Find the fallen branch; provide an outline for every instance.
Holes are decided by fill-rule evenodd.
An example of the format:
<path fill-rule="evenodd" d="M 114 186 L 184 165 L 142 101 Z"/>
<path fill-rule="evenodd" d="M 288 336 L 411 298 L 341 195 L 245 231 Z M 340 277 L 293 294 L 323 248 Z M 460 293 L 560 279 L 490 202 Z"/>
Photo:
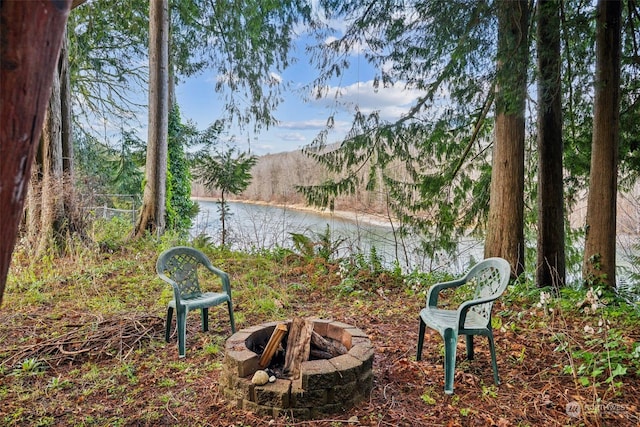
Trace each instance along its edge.
<path fill-rule="evenodd" d="M 7 366 L 12 367 L 23 360 L 34 358 L 48 363 L 53 366 L 63 363 L 77 363 L 85 359 L 93 358 L 98 360 L 106 358 L 120 357 L 125 360 L 135 348 L 140 348 L 144 339 L 149 341 L 162 335 L 165 322 L 160 317 L 147 315 L 133 315 L 128 317 L 117 316 L 107 319 L 81 325 L 64 334 L 40 342 L 19 347 L 15 353 L 1 362 L 0 366 Z"/>

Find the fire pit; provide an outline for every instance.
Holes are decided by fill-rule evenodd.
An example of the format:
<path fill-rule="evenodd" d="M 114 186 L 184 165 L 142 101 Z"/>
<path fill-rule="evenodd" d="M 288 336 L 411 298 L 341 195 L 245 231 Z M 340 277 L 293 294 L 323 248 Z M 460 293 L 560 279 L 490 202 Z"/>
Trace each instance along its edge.
<path fill-rule="evenodd" d="M 312 319 L 314 332 L 327 339 L 339 342 L 347 349 L 346 353 L 332 358 L 302 361 L 298 378 L 289 378 L 279 372 L 275 381 L 262 385 L 252 383 L 252 377 L 259 369 L 260 352 L 264 349 L 277 325 L 284 323 L 290 326 L 291 322 L 270 322 L 240 330 L 226 341 L 223 368 L 220 377 L 220 386 L 226 399 L 234 406 L 264 416 L 277 416 L 285 413 L 299 419 L 307 419 L 318 418 L 325 414 L 340 412 L 349 409 L 369 396 L 373 385 L 372 367 L 374 355 L 373 347 L 367 335 L 361 330 L 353 326 L 340 322 L 322 319 Z"/>

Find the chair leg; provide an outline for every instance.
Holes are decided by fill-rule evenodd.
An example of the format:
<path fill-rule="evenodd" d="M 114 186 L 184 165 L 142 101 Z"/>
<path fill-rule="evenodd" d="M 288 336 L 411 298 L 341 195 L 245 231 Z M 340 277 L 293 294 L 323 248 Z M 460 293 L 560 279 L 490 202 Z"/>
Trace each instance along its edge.
<path fill-rule="evenodd" d="M 231 328 L 232 333 L 235 333 L 236 329 L 235 328 L 235 323 L 233 310 L 233 306 L 231 301 L 230 301 L 227 302 L 229 315 L 230 318 Z"/>
<path fill-rule="evenodd" d="M 170 342 L 171 325 L 173 313 L 173 307 L 168 307 L 167 310 L 166 322 L 165 331 L 165 338 L 166 342 Z"/>
<path fill-rule="evenodd" d="M 179 357 L 185 357 L 186 327 L 186 317 L 187 313 L 186 310 L 178 310 L 176 318 L 177 318 L 178 342 Z"/>
<path fill-rule="evenodd" d="M 466 335 L 466 341 L 467 359 L 469 360 L 473 360 L 474 358 L 474 352 L 473 335 L 468 334 L 470 335 Z"/>
<path fill-rule="evenodd" d="M 453 394 L 453 386 L 455 366 L 456 356 L 457 332 L 450 328 L 449 328 L 444 331 L 443 337 L 445 346 L 445 357 L 444 361 L 445 379 L 445 394 Z"/>
<path fill-rule="evenodd" d="M 419 332 L 417 347 L 417 351 L 416 360 L 419 361 L 421 360 L 423 347 L 423 343 L 426 325 L 422 319 L 420 317 Z"/>
<path fill-rule="evenodd" d="M 488 336 L 490 350 L 492 362 L 493 371 L 494 375 L 494 381 L 496 385 L 500 385 L 500 383 L 496 358 L 495 346 L 492 333 L 490 332 Z"/>
<path fill-rule="evenodd" d="M 208 322 L 208 308 L 202 308 L 201 311 L 201 321 L 202 331 L 206 333 L 209 329 Z"/>

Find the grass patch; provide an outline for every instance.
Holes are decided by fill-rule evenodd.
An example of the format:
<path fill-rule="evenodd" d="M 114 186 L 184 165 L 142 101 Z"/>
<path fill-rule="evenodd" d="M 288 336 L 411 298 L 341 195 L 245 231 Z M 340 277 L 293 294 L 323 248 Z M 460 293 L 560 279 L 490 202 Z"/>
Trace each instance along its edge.
<path fill-rule="evenodd" d="M 376 425 L 487 425 L 498 420 L 494 414 L 504 414 L 504 425 L 572 425 L 565 411 L 567 396 L 589 405 L 617 404 L 630 410 L 612 421 L 590 411 L 580 422 L 585 425 L 635 425 L 631 409 L 640 406 L 640 398 L 632 392 L 639 387 L 640 349 L 636 325 L 640 322 L 637 310 L 610 295 L 567 290 L 561 294 L 547 296 L 529 282 L 511 286 L 494 307 L 493 322 L 501 386 L 494 385 L 486 340 L 476 339 L 476 359 L 465 361 L 464 340 L 460 338 L 453 398 L 443 395 L 442 340 L 436 332 L 426 336 L 422 362 L 415 361 L 419 310 L 424 306 L 427 288 L 435 282 L 451 278 L 445 274 L 412 273 L 402 277 L 398 271 L 384 271 L 361 258 L 331 261 L 318 257 L 305 257 L 283 250 L 240 253 L 205 245 L 203 250 L 216 266 L 230 274 L 237 329 L 296 316 L 316 316 L 353 324 L 367 333 L 375 346 L 374 385 L 371 398 L 352 413 L 331 415 L 329 422 L 311 421 L 307 427 L 343 424 L 356 413 L 361 422 Z M 270 420 L 230 407 L 218 388 L 225 342 L 231 333 L 225 305 L 209 310 L 209 332 L 201 332 L 199 313 L 192 313 L 187 319 L 187 358 L 178 358 L 175 331 L 168 344 L 163 337 L 167 302 L 172 298 L 171 288 L 155 276 L 155 261 L 161 251 L 174 244 L 185 243 L 169 236 L 158 242 L 150 238 L 126 244 L 105 235 L 101 237 L 109 251 L 76 251 L 68 258 L 33 263 L 19 250 L 14 257 L 0 315 L 0 424 L 9 426 L 56 425 L 92 426 L 143 425 L 266 425 Z M 467 296 L 462 289 L 445 300 L 453 307 Z M 296 419 L 280 418 L 273 421 L 275 426 L 296 425 Z M 204 286 L 218 286 L 214 278 Z"/>

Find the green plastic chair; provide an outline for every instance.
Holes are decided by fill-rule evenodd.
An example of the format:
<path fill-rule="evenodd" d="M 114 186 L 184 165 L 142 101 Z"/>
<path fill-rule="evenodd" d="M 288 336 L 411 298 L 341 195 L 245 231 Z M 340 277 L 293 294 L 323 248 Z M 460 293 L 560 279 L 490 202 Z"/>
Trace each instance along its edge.
<path fill-rule="evenodd" d="M 497 367 L 494 342 L 491 323 L 491 314 L 493 302 L 502 295 L 508 284 L 511 271 L 509 263 L 501 258 L 489 258 L 474 266 L 464 277 L 452 281 L 436 284 L 429 289 L 427 297 L 427 306 L 420 311 L 419 334 L 417 348 L 417 361 L 421 360 L 425 330 L 427 326 L 439 332 L 444 340 L 445 352 L 444 362 L 445 380 L 444 390 L 446 394 L 453 394 L 453 385 L 456 355 L 457 340 L 459 335 L 466 335 L 466 341 L 467 359 L 472 360 L 474 356 L 473 345 L 473 335 L 482 335 L 488 338 L 491 355 L 495 384 L 500 385 Z M 437 308 L 439 292 L 444 289 L 457 287 L 465 285 L 474 287 L 473 298 L 464 302 L 455 310 Z"/>
<path fill-rule="evenodd" d="M 189 311 L 200 309 L 201 315 L 202 331 L 208 331 L 208 308 L 227 302 L 232 333 L 235 333 L 235 325 L 229 276 L 224 272 L 214 267 L 206 256 L 200 251 L 190 247 L 179 246 L 169 249 L 163 252 L 159 257 L 156 264 L 156 270 L 159 277 L 173 287 L 174 298 L 168 303 L 165 334 L 166 342 L 170 341 L 171 324 L 174 308 L 176 312 L 176 317 L 178 341 L 179 357 L 185 357 L 186 327 L 186 318 Z M 203 267 L 216 275 L 221 279 L 223 292 L 202 292 L 198 280 L 198 267 Z"/>

